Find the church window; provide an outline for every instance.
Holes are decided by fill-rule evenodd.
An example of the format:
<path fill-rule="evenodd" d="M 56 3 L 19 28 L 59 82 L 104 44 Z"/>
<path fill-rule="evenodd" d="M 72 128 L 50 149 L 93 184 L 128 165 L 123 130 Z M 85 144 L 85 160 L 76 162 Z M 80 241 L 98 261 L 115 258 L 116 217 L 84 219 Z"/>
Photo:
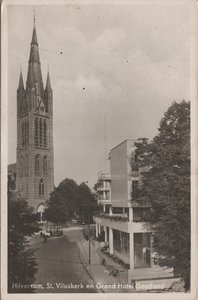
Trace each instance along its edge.
<path fill-rule="evenodd" d="M 46 120 L 44 120 L 44 147 L 47 147 L 47 127 Z"/>
<path fill-rule="evenodd" d="M 24 170 L 25 168 L 25 174 L 23 175 L 27 176 L 28 174 L 28 155 L 26 155 L 25 160 L 25 165 Z"/>
<path fill-rule="evenodd" d="M 19 176 L 22 177 L 23 175 L 23 157 L 21 156 L 19 160 Z"/>
<path fill-rule="evenodd" d="M 22 122 L 21 129 L 21 133 L 22 147 L 26 146 L 25 145 L 25 126 L 24 122 Z"/>
<path fill-rule="evenodd" d="M 35 158 L 35 172 L 39 172 L 40 170 L 40 164 L 39 166 L 40 162 L 40 157 L 38 153 Z"/>
<path fill-rule="evenodd" d="M 39 182 L 39 195 L 42 196 L 44 195 L 44 182 L 42 178 Z"/>
<path fill-rule="evenodd" d="M 25 139 L 25 145 L 28 145 L 29 143 L 29 122 L 28 118 L 26 122 L 26 126 Z"/>
<path fill-rule="evenodd" d="M 43 173 L 46 174 L 47 172 L 47 156 L 45 155 L 43 159 Z"/>
<path fill-rule="evenodd" d="M 42 147 L 43 141 L 43 136 L 41 135 L 43 135 L 42 120 L 40 117 L 39 124 L 39 146 Z"/>
<path fill-rule="evenodd" d="M 22 155 L 21 160 L 21 176 L 23 177 L 25 174 L 24 170 L 25 172 L 25 170 L 24 166 L 25 168 L 24 163 L 24 159 Z"/>
<path fill-rule="evenodd" d="M 38 146 L 38 118 L 35 118 L 35 146 Z"/>

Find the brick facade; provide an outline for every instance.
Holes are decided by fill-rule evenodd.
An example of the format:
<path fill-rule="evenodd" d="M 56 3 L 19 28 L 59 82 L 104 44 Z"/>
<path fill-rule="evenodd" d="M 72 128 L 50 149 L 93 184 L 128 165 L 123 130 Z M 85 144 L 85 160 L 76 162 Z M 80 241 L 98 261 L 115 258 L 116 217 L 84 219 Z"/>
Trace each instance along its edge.
<path fill-rule="evenodd" d="M 46 86 L 44 90 L 41 69 L 36 32 L 35 26 L 33 30 L 26 86 L 24 89 L 22 73 L 20 74 L 19 85 L 17 92 L 17 189 L 23 198 L 28 201 L 29 205 L 33 207 L 36 212 L 40 204 L 44 204 L 47 199 L 54 188 L 54 168 L 53 145 L 53 94 L 50 81 L 49 73 L 48 71 Z"/>

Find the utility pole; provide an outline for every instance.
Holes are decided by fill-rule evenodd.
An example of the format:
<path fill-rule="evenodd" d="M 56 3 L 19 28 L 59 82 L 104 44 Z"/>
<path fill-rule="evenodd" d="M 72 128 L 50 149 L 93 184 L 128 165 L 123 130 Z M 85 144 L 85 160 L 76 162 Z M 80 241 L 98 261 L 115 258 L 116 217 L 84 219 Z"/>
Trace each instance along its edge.
<path fill-rule="evenodd" d="M 90 216 L 89 219 L 89 226 L 88 224 L 89 232 L 89 264 L 91 264 L 91 238 L 90 225 Z"/>

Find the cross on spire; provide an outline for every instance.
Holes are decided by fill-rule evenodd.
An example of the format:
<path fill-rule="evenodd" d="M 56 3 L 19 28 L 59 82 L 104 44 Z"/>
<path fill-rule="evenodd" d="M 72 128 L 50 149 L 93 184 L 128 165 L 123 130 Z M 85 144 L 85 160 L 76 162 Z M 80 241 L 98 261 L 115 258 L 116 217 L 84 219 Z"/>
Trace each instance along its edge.
<path fill-rule="evenodd" d="M 34 13 L 33 22 L 34 28 L 36 24 L 36 15 L 35 17 L 36 13 L 34 8 Z"/>

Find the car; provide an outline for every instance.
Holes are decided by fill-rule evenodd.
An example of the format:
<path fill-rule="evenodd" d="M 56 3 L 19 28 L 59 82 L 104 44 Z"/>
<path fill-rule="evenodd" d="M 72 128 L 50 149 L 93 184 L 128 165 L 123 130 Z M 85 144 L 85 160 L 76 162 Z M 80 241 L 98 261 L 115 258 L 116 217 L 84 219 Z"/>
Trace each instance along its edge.
<path fill-rule="evenodd" d="M 50 237 L 51 235 L 51 233 L 49 231 L 43 230 L 41 231 L 40 232 L 40 236 L 45 236 Z"/>

